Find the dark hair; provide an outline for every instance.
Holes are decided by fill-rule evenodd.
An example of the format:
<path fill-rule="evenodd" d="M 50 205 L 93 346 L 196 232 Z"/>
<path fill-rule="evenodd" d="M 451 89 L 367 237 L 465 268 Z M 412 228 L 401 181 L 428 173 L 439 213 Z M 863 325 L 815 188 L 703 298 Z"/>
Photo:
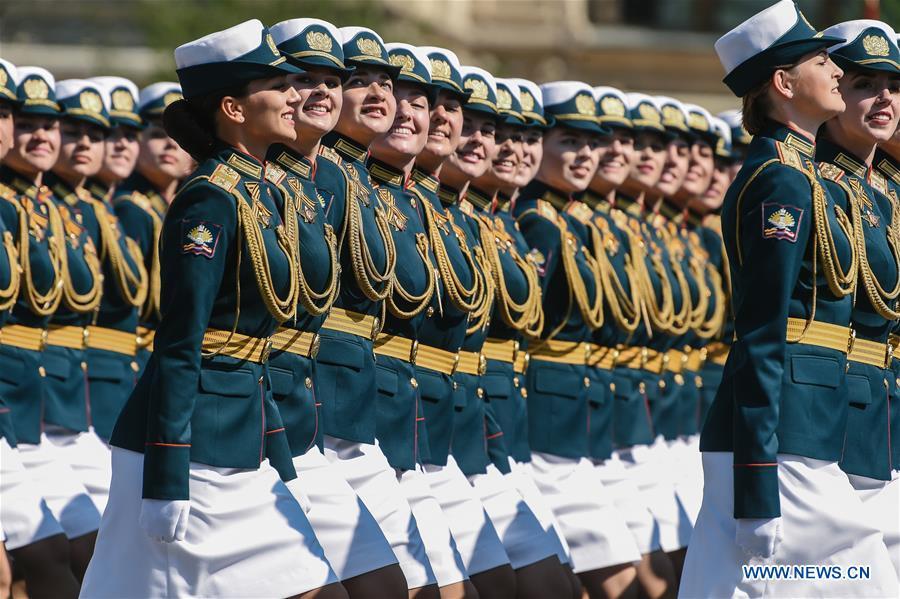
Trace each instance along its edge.
<path fill-rule="evenodd" d="M 178 100 L 168 105 L 162 116 L 162 124 L 167 134 L 173 139 L 199 163 L 210 157 L 213 153 L 218 139 L 215 117 L 222 99 L 227 96 L 244 97 L 248 95 L 249 83 L 239 87 L 218 91 L 195 98 Z"/>
<path fill-rule="evenodd" d="M 772 103 L 768 95 L 769 86 L 772 81 L 771 74 L 767 79 L 759 84 L 742 97 L 742 123 L 747 132 L 756 136 L 763 128 L 767 120 L 771 120 L 770 113 L 773 107 Z M 772 76 L 778 70 L 793 71 L 799 63 L 780 66 L 772 71 Z"/>

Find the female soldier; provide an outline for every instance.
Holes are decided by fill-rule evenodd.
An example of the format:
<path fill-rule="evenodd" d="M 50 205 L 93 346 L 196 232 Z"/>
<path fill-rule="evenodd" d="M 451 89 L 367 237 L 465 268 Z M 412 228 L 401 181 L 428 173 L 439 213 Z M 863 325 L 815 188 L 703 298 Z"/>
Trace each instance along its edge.
<path fill-rule="evenodd" d="M 621 595 L 635 579 L 629 564 L 640 556 L 622 517 L 602 492 L 602 486 L 588 459 L 587 398 L 592 380 L 587 376 L 586 342 L 603 321 L 603 300 L 595 261 L 589 252 L 583 250 L 586 234 L 580 222 L 566 212 L 570 194 L 586 189 L 597 168 L 595 139 L 609 131 L 596 122 L 596 106 L 591 88 L 580 82 L 557 82 L 541 86 L 545 112 L 555 120 L 543 138 L 543 159 L 535 180 L 521 190 L 513 212 L 535 260 L 541 280 L 545 321 L 540 338 L 529 345 L 530 362 L 526 375 L 528 398 L 529 435 L 532 451 L 532 469 L 535 481 L 556 515 L 571 550 L 572 565 L 590 596 Z"/>
<path fill-rule="evenodd" d="M 144 125 L 138 138 L 139 148 L 134 172 L 116 188 L 113 197 L 113 208 L 125 234 L 136 242 L 144 258 L 144 266 L 148 274 L 148 292 L 144 303 L 140 308 L 137 335 L 138 352 L 135 360 L 142 371 L 152 350 L 154 331 L 158 320 L 160 279 L 159 268 L 159 239 L 163 218 L 180 182 L 193 169 L 193 159 L 163 130 L 162 115 L 165 107 L 181 97 L 181 88 L 176 82 L 156 82 L 140 90 L 137 108 L 138 116 Z"/>
<path fill-rule="evenodd" d="M 733 180 L 743 163 L 752 137 L 743 126 L 741 110 L 735 109 L 731 109 L 718 114 L 718 118 L 725 122 L 730 131 L 731 140 L 732 156 L 731 162 L 729 166 L 729 177 Z"/>
<path fill-rule="evenodd" d="M 27 592 L 34 597 L 75 597 L 78 593 L 78 584 L 71 569 L 68 544 L 63 529 L 50 510 L 39 489 L 26 470 L 16 447 L 16 436 L 9 408 L 0 395 L 0 494 L 4 500 L 0 504 L 0 535 L 4 540 L 4 551 L 13 557 L 24 576 Z M 17 212 L 20 200 L 14 189 L 0 181 L 0 234 L 2 238 L 0 253 L 0 326 L 5 323 L 18 297 L 21 281 L 19 256 L 13 232 L 17 231 L 20 221 Z M 0 159 L 1 162 L 14 144 L 13 110 L 21 104 L 17 92 L 17 70 L 12 64 L 0 59 Z"/>
<path fill-rule="evenodd" d="M 338 234 L 341 265 L 340 291 L 321 329 L 321 346 L 317 358 L 317 396 L 322 405 L 324 452 L 372 513 L 393 548 L 412 594 L 437 594 L 436 581 L 412 513 L 392 469 L 376 440 L 376 407 L 377 381 L 373 343 L 380 330 L 397 258 L 389 221 L 394 214 L 376 193 L 366 166 L 369 145 L 390 128 L 397 110 L 392 88 L 400 69 L 390 63 L 380 37 L 368 28 L 349 27 L 339 29 L 346 65 L 356 67 L 343 86 L 341 115 L 334 130 L 323 137 L 314 181 L 325 202 L 325 215 Z"/>
<path fill-rule="evenodd" d="M 255 19 L 178 47 L 174 53 L 185 98 L 169 105 L 164 116 L 166 127 L 200 164 L 170 205 L 161 236 L 161 317 L 152 358 L 121 414 L 113 434 L 113 481 L 95 556 L 82 589 L 85 596 L 168 595 L 227 595 L 309 596 L 345 597 L 300 507 L 264 458 L 273 442 L 284 442 L 276 409 L 266 405 L 266 362 L 275 325 L 293 316 L 296 289 L 294 271 L 297 258 L 290 228 L 282 223 L 263 177 L 263 164 L 254 156 L 263 156 L 271 142 L 294 140 L 293 115 L 297 96 L 284 77 L 298 70 L 285 64 L 266 28 Z"/>
<path fill-rule="evenodd" d="M 89 561 L 99 521 L 99 513 L 83 485 L 59 451 L 43 434 L 43 420 L 49 416 L 54 423 L 76 431 L 87 431 L 91 415 L 83 385 L 81 395 L 59 397 L 64 403 L 55 410 L 47 403 L 48 391 L 47 371 L 42 354 L 47 339 L 45 329 L 60 305 L 78 306 L 78 292 L 90 291 L 94 283 L 84 247 L 87 242 L 82 228 L 72 218 L 67 231 L 49 188 L 43 185 L 43 175 L 55 164 L 60 152 L 60 108 L 55 97 L 55 80 L 46 70 L 36 67 L 21 67 L 19 71 L 19 98 L 22 102 L 16 114 L 14 146 L 4 159 L 0 179 L 20 195 L 16 213 L 4 218 L 16 238 L 23 278 L 18 301 L 4 327 L 0 341 L 0 394 L 11 409 L 20 456 L 70 540 L 73 570 L 80 579 Z M 74 287 L 68 271 L 69 255 L 79 274 Z M 72 367 L 64 358 L 58 362 L 61 370 Z M 64 373 L 57 371 L 67 385 L 71 379 Z"/>
<path fill-rule="evenodd" d="M 743 100 L 743 123 L 754 138 L 742 170 L 727 194 L 723 210 L 723 234 L 732 275 L 735 336 L 719 389 L 702 431 L 704 495 L 684 569 L 681 592 L 685 596 L 724 596 L 736 593 L 805 596 L 827 592 L 829 596 L 890 595 L 896 591 L 896 576 L 883 574 L 892 571 L 880 532 L 870 525 L 860 501 L 838 467 L 847 419 L 846 355 L 854 339 L 849 328 L 858 257 L 852 228 L 859 225 L 826 193 L 813 165 L 815 130 L 845 109 L 836 82 L 843 74 L 824 49 L 842 39 L 816 33 L 790 0 L 784 0 L 750 18 L 718 40 L 715 48 L 727 73 L 724 83 Z M 778 563 L 871 564 L 873 577 L 864 583 L 836 581 L 814 589 L 804 580 L 753 580 L 743 577 L 740 566 L 753 557 L 773 557 Z"/>
<path fill-rule="evenodd" d="M 276 197 L 281 213 L 296 220 L 301 261 L 298 266 L 300 301 L 297 316 L 276 332 L 270 366 L 272 390 L 285 426 L 297 479 L 289 488 L 307 509 L 307 515 L 328 559 L 351 597 L 406 597 L 407 586 L 397 560 L 377 522 L 341 474 L 332 467 L 322 452 L 322 432 L 315 363 L 319 330 L 337 294 L 337 248 L 333 226 L 327 223 L 320 195 L 312 179 L 322 136 L 334 129 L 342 108 L 342 84 L 353 70 L 344 66 L 339 32 L 332 24 L 316 19 L 292 19 L 272 26 L 273 39 L 289 60 L 305 72 L 288 77 L 300 97 L 294 116 L 297 141 L 274 144 L 269 148 L 269 177 L 279 192 Z M 284 210 L 293 210 L 297 216 L 288 215 Z"/>
<path fill-rule="evenodd" d="M 103 164 L 100 170 L 95 176 L 90 178 L 85 186 L 95 199 L 101 200 L 115 195 L 116 187 L 132 174 L 139 155 L 139 134 L 145 125 L 139 114 L 136 112 L 139 92 L 137 86 L 131 81 L 122 77 L 103 76 L 87 79 L 104 91 L 104 96 L 109 102 L 109 117 L 111 129 L 106 139 Z"/>
<path fill-rule="evenodd" d="M 827 188 L 842 205 L 854 206 L 860 219 L 854 229 L 860 251 L 859 276 L 866 292 L 858 292 L 851 320 L 856 337 L 848 357 L 847 385 L 850 402 L 845 443 L 840 464 L 868 511 L 875 515 L 887 537 L 895 541 L 887 546 L 892 555 L 900 552 L 896 540 L 900 534 L 900 513 L 896 512 L 897 486 L 888 484 L 892 477 L 893 444 L 898 442 L 891 434 L 891 407 L 885 389 L 890 389 L 893 376 L 890 363 L 893 347 L 885 344 L 900 315 L 895 301 L 900 294 L 900 240 L 897 236 L 900 216 L 900 201 L 890 194 L 887 180 L 872 166 L 877 145 L 892 138 L 900 122 L 900 56 L 894 30 L 881 21 L 859 20 L 831 26 L 824 34 L 848 40 L 830 49 L 832 59 L 845 71 L 838 88 L 846 105 L 844 112 L 827 122 L 819 136 L 816 153 Z"/>
<path fill-rule="evenodd" d="M 466 570 L 480 597 L 506 597 L 515 595 L 515 575 L 503 545 L 477 494 L 459 467 L 450 451 L 454 430 L 456 407 L 465 404 L 465 389 L 453 378 L 459 350 L 465 338 L 469 322 L 469 313 L 483 302 L 486 290 L 475 282 L 483 275 L 473 256 L 461 219 L 450 212 L 450 207 L 459 197 L 437 180 L 459 147 L 467 146 L 472 135 L 481 144 L 480 133 L 464 127 L 463 109 L 473 94 L 463 86 L 459 62 L 455 54 L 443 48 L 425 47 L 419 49 L 430 58 L 433 83 L 441 89 L 430 115 L 428 139 L 413 168 L 409 188 L 421 206 L 430 244 L 438 267 L 439 283 L 418 333 L 419 341 L 416 371 L 427 430 L 428 449 L 422 458 L 429 485 L 449 521 L 450 529 Z"/>

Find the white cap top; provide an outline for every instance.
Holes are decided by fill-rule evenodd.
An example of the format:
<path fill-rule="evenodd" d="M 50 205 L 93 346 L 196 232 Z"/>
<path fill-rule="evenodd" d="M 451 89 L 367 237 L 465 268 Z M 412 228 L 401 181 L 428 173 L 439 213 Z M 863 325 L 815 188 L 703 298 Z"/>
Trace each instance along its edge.
<path fill-rule="evenodd" d="M 629 109 L 633 109 L 643 102 L 646 102 L 660 110 L 659 104 L 655 98 L 643 93 L 631 92 L 625 94 L 627 105 Z"/>
<path fill-rule="evenodd" d="M 67 79 L 56 82 L 55 89 L 56 96 L 58 101 L 62 101 L 75 96 L 86 90 L 96 91 L 99 95 L 104 105 L 104 108 L 108 111 L 111 105 L 110 96 L 105 87 L 88 80 L 82 79 Z"/>
<path fill-rule="evenodd" d="M 180 94 L 182 90 L 181 86 L 175 82 L 156 82 L 140 90 L 138 108 L 139 113 L 147 105 L 161 98 L 170 93 L 174 92 Z"/>
<path fill-rule="evenodd" d="M 725 139 L 728 145 L 732 144 L 731 127 L 724 119 L 714 116 L 712 116 L 710 120 L 716 134 Z"/>
<path fill-rule="evenodd" d="M 625 104 L 627 104 L 625 93 L 619 89 L 609 86 L 599 86 L 593 88 L 593 93 L 595 100 L 599 100 L 604 97 L 609 96 L 616 96 Z"/>
<path fill-rule="evenodd" d="M 345 44 L 351 40 L 352 38 L 361 33 L 368 33 L 383 45 L 384 43 L 380 35 L 373 30 L 365 27 L 353 26 L 348 26 L 346 27 L 342 27 L 338 29 L 339 34 L 338 39 L 342 41 Z"/>
<path fill-rule="evenodd" d="M 419 47 L 404 43 L 399 43 L 395 42 L 391 43 L 385 44 L 385 48 L 389 53 L 393 50 L 407 50 L 424 66 L 427 71 L 430 79 L 432 72 L 431 61 L 425 52 Z"/>
<path fill-rule="evenodd" d="M 17 69 L 18 78 L 16 81 L 19 85 L 23 80 L 32 75 L 37 75 L 44 79 L 50 87 L 55 89 L 55 79 L 51 73 L 42 67 L 32 66 L 22 66 Z"/>
<path fill-rule="evenodd" d="M 259 47 L 262 39 L 263 25 L 258 19 L 252 19 L 224 30 L 216 32 L 177 47 L 174 52 L 176 65 L 178 69 L 204 64 L 228 62 L 246 54 Z"/>
<path fill-rule="evenodd" d="M 459 69 L 462 79 L 464 80 L 471 75 L 479 75 L 485 80 L 493 93 L 496 97 L 497 90 L 495 77 L 485 70 L 478 67 L 462 65 Z"/>
<path fill-rule="evenodd" d="M 418 46 L 418 49 L 427 55 L 436 52 L 441 54 L 447 58 L 452 66 L 458 70 L 459 70 L 461 65 L 458 56 L 452 51 L 444 48 L 432 46 Z"/>
<path fill-rule="evenodd" d="M 859 35 L 865 30 L 871 28 L 876 28 L 883 31 L 888 40 L 892 40 L 897 41 L 898 37 L 897 33 L 888 25 L 882 21 L 865 19 L 844 22 L 832 26 L 823 31 L 823 35 L 842 38 L 846 41 L 830 47 L 828 51 L 835 51 L 854 42 Z"/>
<path fill-rule="evenodd" d="M 495 81 L 498 85 L 502 84 L 509 89 L 512 94 L 518 99 L 520 93 L 520 89 L 516 79 L 510 78 L 496 78 Z"/>
<path fill-rule="evenodd" d="M 572 99 L 577 95 L 581 93 L 585 93 L 593 97 L 593 90 L 590 86 L 583 82 L 577 81 L 558 81 L 542 84 L 540 87 L 543 97 L 543 106 L 548 107 L 564 103 Z"/>
<path fill-rule="evenodd" d="M 318 26 L 326 29 L 340 44 L 342 37 L 337 27 L 330 23 L 321 19 L 309 18 L 297 18 L 288 20 L 282 21 L 272 26 L 269 30 L 276 44 L 280 44 L 284 41 L 296 37 L 312 26 Z"/>
<path fill-rule="evenodd" d="M 737 109 L 732 109 L 721 112 L 716 116 L 722 120 L 725 124 L 731 128 L 737 128 L 742 126 L 742 112 Z"/>
<path fill-rule="evenodd" d="M 715 50 L 726 73 L 730 73 L 735 67 L 773 45 L 776 41 L 795 26 L 799 18 L 800 14 L 792 0 L 782 0 L 751 17 L 718 39 L 715 44 Z"/>
<path fill-rule="evenodd" d="M 538 104 L 543 107 L 544 103 L 543 98 L 543 93 L 540 87 L 532 81 L 520 78 L 512 78 L 508 80 L 515 83 L 520 88 L 528 91 Z"/>
<path fill-rule="evenodd" d="M 100 76 L 96 77 L 92 77 L 87 80 L 102 88 L 108 93 L 117 88 L 126 88 L 137 99 L 139 95 L 139 91 L 137 86 L 130 80 L 122 77 L 112 76 Z"/>

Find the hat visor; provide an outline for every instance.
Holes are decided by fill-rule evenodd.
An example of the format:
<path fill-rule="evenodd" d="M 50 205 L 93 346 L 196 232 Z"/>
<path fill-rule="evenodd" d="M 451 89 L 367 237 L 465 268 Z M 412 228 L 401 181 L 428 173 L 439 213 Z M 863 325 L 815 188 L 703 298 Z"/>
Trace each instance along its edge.
<path fill-rule="evenodd" d="M 489 115 L 494 117 L 498 119 L 502 119 L 504 115 L 501 115 L 494 109 L 490 107 L 479 102 L 471 102 L 471 101 L 463 105 L 464 111 L 472 111 L 481 113 Z"/>
<path fill-rule="evenodd" d="M 280 59 L 274 64 L 269 64 L 257 62 L 245 62 L 237 61 L 203 64 L 183 68 L 176 71 L 182 88 L 182 94 L 185 99 L 190 99 L 248 84 L 252 81 L 294 74 L 303 73 L 301 69 L 288 63 L 286 59 Z"/>
<path fill-rule="evenodd" d="M 345 61 L 347 65 L 359 68 L 376 68 L 386 72 L 393 80 L 397 80 L 401 71 L 401 67 L 390 64 L 379 58 L 373 58 L 354 59 Z"/>
<path fill-rule="evenodd" d="M 96 126 L 107 132 L 111 129 L 109 120 L 105 122 L 102 120 L 88 114 L 75 114 L 64 112 L 58 116 L 63 119 L 76 121 Z"/>
<path fill-rule="evenodd" d="M 145 129 L 146 125 L 140 117 L 139 115 L 129 116 L 118 114 L 116 115 L 110 115 L 110 122 L 112 127 L 128 127 L 139 130 Z"/>
<path fill-rule="evenodd" d="M 612 130 L 605 126 L 591 120 L 569 119 L 564 119 L 554 118 L 552 127 L 566 127 L 598 135 L 607 136 L 612 134 Z"/>
<path fill-rule="evenodd" d="M 774 46 L 747 59 L 732 70 L 723 80 L 736 96 L 742 97 L 771 76 L 775 69 L 795 64 L 799 59 L 808 54 L 827 48 L 845 41 L 844 39 L 828 36 L 823 36 L 797 40 Z"/>
<path fill-rule="evenodd" d="M 45 104 L 31 103 L 27 101 L 19 104 L 18 113 L 28 115 L 55 117 L 60 118 L 62 115 L 61 111 Z"/>
<path fill-rule="evenodd" d="M 889 59 L 866 59 L 871 61 L 864 64 L 852 60 L 837 53 L 830 54 L 832 59 L 842 70 L 869 71 L 875 71 L 881 73 L 900 75 L 900 65 Z"/>
<path fill-rule="evenodd" d="M 440 92 L 443 92 L 449 94 L 457 99 L 463 104 L 467 103 L 471 95 L 471 91 L 469 90 L 460 91 L 460 89 L 448 83 L 440 81 L 434 80 L 431 83 L 438 88 Z"/>
<path fill-rule="evenodd" d="M 329 71 L 339 76 L 342 80 L 346 80 L 355 69 L 341 66 L 336 62 L 320 56 L 311 56 L 300 58 L 296 58 L 286 54 L 289 63 L 303 70 L 320 69 Z"/>

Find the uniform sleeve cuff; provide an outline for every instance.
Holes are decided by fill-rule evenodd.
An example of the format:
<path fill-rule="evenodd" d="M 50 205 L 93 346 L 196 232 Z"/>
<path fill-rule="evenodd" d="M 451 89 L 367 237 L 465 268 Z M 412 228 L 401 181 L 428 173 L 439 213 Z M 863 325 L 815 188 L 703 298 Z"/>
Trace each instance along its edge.
<path fill-rule="evenodd" d="M 781 516 L 777 464 L 749 465 L 734 464 L 734 517 L 738 519 L 747 518 L 773 518 Z"/>
<path fill-rule="evenodd" d="M 148 499 L 179 500 L 190 500 L 189 482 L 190 470 L 190 445 L 156 444 L 146 444 L 144 454 L 143 489 L 142 497 Z"/>

